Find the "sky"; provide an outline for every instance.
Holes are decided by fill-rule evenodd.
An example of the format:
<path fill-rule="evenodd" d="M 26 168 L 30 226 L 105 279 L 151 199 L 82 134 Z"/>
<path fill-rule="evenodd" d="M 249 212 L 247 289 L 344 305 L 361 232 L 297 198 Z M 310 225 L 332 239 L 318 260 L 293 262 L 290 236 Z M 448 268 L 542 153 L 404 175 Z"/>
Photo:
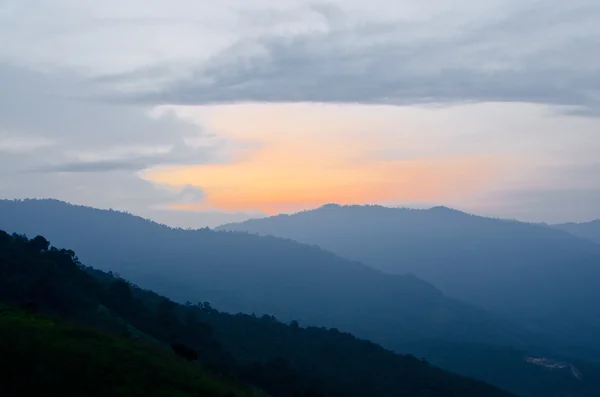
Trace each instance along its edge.
<path fill-rule="evenodd" d="M 423 207 L 445 205 L 478 214 L 534 222 L 588 221 L 600 217 L 600 4 L 597 0 L 432 0 L 419 2 L 403 0 L 342 0 L 320 1 L 284 0 L 102 0 L 0 0 L 0 198 L 54 198 L 79 204 L 124 210 L 174 226 L 200 227 L 313 208 L 328 203 Z"/>

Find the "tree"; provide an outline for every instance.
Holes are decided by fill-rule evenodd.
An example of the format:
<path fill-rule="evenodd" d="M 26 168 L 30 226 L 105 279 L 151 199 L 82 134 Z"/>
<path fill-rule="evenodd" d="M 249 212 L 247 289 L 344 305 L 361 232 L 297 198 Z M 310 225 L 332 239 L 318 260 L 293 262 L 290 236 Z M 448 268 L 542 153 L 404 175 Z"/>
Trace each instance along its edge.
<path fill-rule="evenodd" d="M 176 304 L 169 299 L 165 298 L 158 304 L 157 309 L 156 318 L 157 324 L 160 328 L 162 333 L 167 339 L 171 340 L 175 339 L 176 329 L 179 324 L 179 322 L 174 310 L 175 310 Z"/>
<path fill-rule="evenodd" d="M 37 252 L 47 251 L 48 250 L 50 245 L 49 241 L 45 238 L 39 235 L 29 241 L 29 245 L 32 251 Z"/>

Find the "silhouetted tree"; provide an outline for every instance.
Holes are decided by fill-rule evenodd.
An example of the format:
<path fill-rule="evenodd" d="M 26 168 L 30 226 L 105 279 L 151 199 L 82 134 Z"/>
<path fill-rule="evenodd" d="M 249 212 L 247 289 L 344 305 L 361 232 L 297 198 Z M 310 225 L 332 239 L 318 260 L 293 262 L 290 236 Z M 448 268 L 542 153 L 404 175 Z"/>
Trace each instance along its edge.
<path fill-rule="evenodd" d="M 49 248 L 50 242 L 43 237 L 38 235 L 29 242 L 29 244 L 31 248 L 34 252 L 38 252 L 47 251 Z"/>

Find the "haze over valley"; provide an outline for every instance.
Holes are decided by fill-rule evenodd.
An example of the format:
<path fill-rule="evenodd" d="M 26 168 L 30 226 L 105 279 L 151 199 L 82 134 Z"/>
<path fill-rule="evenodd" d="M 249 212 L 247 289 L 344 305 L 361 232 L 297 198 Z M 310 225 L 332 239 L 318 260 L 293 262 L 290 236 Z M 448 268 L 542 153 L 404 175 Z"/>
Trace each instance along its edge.
<path fill-rule="evenodd" d="M 600 58 L 600 3 L 596 0 L 434 0 L 418 2 L 406 0 L 253 0 L 126 0 L 4 0 L 0 4 L 0 355 L 9 367 L 0 388 L 7 397 L 49 394 L 70 397 L 600 397 Z"/>

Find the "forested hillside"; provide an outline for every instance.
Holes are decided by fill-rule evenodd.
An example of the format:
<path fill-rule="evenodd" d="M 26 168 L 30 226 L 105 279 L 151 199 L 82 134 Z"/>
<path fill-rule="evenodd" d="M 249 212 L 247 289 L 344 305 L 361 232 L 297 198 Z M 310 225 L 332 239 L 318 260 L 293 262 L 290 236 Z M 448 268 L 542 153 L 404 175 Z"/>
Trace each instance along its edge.
<path fill-rule="evenodd" d="M 115 272 L 137 284 L 180 302 L 195 301 L 200 297 L 219 309 L 234 313 L 238 312 L 274 315 L 287 322 L 296 320 L 303 324 L 339 328 L 401 352 L 409 352 L 408 347 L 419 340 L 440 339 L 452 341 L 490 343 L 524 347 L 539 340 L 501 319 L 475 307 L 447 298 L 435 287 L 411 275 L 388 275 L 359 263 L 344 259 L 320 248 L 272 237 L 261 237 L 238 233 L 216 232 L 207 229 L 197 230 L 172 229 L 125 213 L 74 206 L 54 200 L 27 200 L 23 201 L 0 201 L 0 228 L 33 236 L 41 234 L 60 245 L 75 249 L 83 262 L 98 269 Z"/>
<path fill-rule="evenodd" d="M 6 338 L 2 338 L 2 349 L 17 361 L 13 369 L 22 380 L 26 371 L 41 378 L 40 385 L 50 378 L 67 380 L 71 376 L 81 376 L 71 388 L 64 386 L 67 394 L 85 389 L 81 382 L 91 375 L 99 378 L 90 383 L 90 388 L 102 379 L 106 379 L 98 395 L 112 385 L 119 388 L 117 395 L 137 395 L 151 389 L 158 393 L 157 387 L 168 388 L 163 395 L 212 395 L 199 390 L 205 387 L 239 395 L 250 392 L 250 385 L 258 386 L 274 396 L 294 396 L 300 393 L 329 396 L 427 396 L 498 397 L 511 395 L 483 383 L 448 373 L 414 357 L 394 354 L 370 342 L 360 340 L 334 329 L 304 328 L 295 323 L 286 326 L 268 315 L 258 319 L 252 316 L 221 314 L 205 303 L 181 305 L 151 292 L 143 290 L 113 275 L 82 266 L 73 251 L 53 248 L 43 236 L 32 239 L 0 232 L 0 300 L 9 305 L 22 307 L 30 313 L 38 311 L 54 317 L 91 326 L 128 340 L 111 337 L 84 328 L 65 325 L 33 315 L 4 309 L 1 319 Z M 198 375 L 191 373 L 191 367 L 169 360 L 159 363 L 158 354 L 133 346 L 133 341 L 150 345 L 157 349 L 170 349 L 188 360 L 199 361 Z M 201 371 L 206 371 L 248 386 L 235 388 L 233 381 L 211 384 Z M 84 357 L 97 353 L 97 349 L 106 349 L 88 365 Z M 166 372 L 151 381 L 148 373 L 154 374 L 164 368 Z M 136 370 L 123 377 L 129 366 L 136 366 Z M 76 365 L 81 366 L 69 375 L 64 372 Z M 19 343 L 6 343 L 13 339 Z"/>
<path fill-rule="evenodd" d="M 231 378 L 217 375 L 197 364 L 188 363 L 167 350 L 143 341 L 111 335 L 86 326 L 74 325 L 56 319 L 19 309 L 0 309 L 0 356 L 3 360 L 2 381 L 2 397 L 38 396 L 45 395 L 68 397 L 151 397 L 155 396 L 170 397 L 202 396 L 211 397 L 258 397 L 266 395 L 251 386 L 243 386 Z"/>

